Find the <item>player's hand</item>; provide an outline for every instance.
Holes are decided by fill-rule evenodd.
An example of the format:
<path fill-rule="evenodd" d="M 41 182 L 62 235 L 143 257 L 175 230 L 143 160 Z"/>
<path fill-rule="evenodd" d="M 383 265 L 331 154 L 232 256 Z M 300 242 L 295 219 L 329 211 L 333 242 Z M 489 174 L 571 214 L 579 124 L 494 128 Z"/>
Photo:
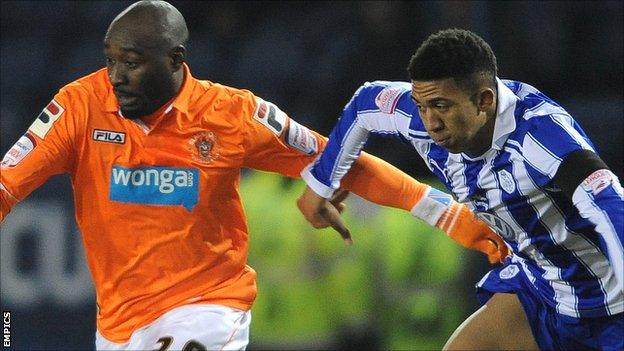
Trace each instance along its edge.
<path fill-rule="evenodd" d="M 330 226 L 340 234 L 347 245 L 352 245 L 352 240 L 350 232 L 346 227 L 339 214 L 344 210 L 346 206 L 342 201 L 348 196 L 348 191 L 342 190 L 337 191 L 332 198 L 328 200 L 318 195 L 311 188 L 307 187 L 304 192 L 297 201 L 297 206 L 306 219 L 313 227 L 318 229 L 325 228 Z"/>
<path fill-rule="evenodd" d="M 436 226 L 444 231 L 454 240 L 465 247 L 483 252 L 488 256 L 488 260 L 492 264 L 505 262 L 503 261 L 510 253 L 508 248 L 500 236 L 496 233 L 484 222 L 478 219 L 465 205 L 453 202 L 445 214 L 441 217 Z"/>

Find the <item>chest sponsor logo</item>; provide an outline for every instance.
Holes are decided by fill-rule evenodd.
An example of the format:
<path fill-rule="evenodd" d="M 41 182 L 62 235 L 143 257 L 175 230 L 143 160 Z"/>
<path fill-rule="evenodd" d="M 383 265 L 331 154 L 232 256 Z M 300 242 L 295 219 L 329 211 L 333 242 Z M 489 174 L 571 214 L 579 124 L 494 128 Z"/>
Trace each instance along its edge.
<path fill-rule="evenodd" d="M 109 199 L 113 201 L 138 204 L 155 205 L 183 206 L 189 213 L 198 202 L 199 174 L 198 169 L 189 169 L 166 167 L 151 167 L 129 168 L 118 166 L 113 166 L 111 172 Z"/>
<path fill-rule="evenodd" d="M 187 148 L 190 152 L 192 160 L 202 163 L 207 164 L 220 157 L 219 153 L 215 151 L 217 140 L 217 136 L 212 132 L 208 131 L 206 132 L 202 132 L 195 135 L 189 139 Z"/>
<path fill-rule="evenodd" d="M 310 130 L 304 126 L 291 119 L 289 126 L 288 135 L 286 139 L 287 144 L 294 148 L 299 150 L 305 154 L 310 155 L 316 154 L 318 151 L 318 145 L 317 140 Z"/>
<path fill-rule="evenodd" d="M 509 194 L 513 193 L 516 189 L 516 185 L 511 174 L 506 170 L 502 170 L 498 172 L 498 176 L 500 184 L 504 191 L 508 193 Z"/>
<path fill-rule="evenodd" d="M 37 142 L 34 136 L 27 133 L 21 137 L 8 151 L 3 158 L 0 164 L 3 167 L 13 167 L 19 164 L 31 151 L 35 149 Z"/>
<path fill-rule="evenodd" d="M 375 103 L 380 110 L 382 112 L 390 114 L 394 113 L 400 96 L 403 91 L 399 88 L 384 88 L 375 98 Z"/>
<path fill-rule="evenodd" d="M 264 125 L 276 135 L 281 135 L 282 132 L 286 124 L 287 117 L 285 113 L 272 103 L 265 101 L 259 98 L 256 98 L 256 103 L 257 105 L 253 115 L 254 119 L 258 121 Z"/>
<path fill-rule="evenodd" d="M 106 130 L 94 129 L 92 136 L 93 140 L 98 141 L 106 142 L 110 143 L 123 144 L 125 143 L 125 133 L 121 132 L 110 131 Z"/>
<path fill-rule="evenodd" d="M 29 128 L 29 131 L 38 136 L 39 138 L 44 139 L 47 134 L 52 127 L 55 121 L 61 117 L 65 110 L 59 103 L 54 100 L 52 100 L 43 110 Z"/>
<path fill-rule="evenodd" d="M 502 279 L 510 279 L 514 277 L 518 274 L 520 270 L 518 266 L 516 265 L 510 265 L 505 268 L 499 272 L 499 277 Z"/>
<path fill-rule="evenodd" d="M 499 217 L 493 214 L 485 212 L 477 212 L 476 215 L 479 219 L 485 222 L 493 230 L 500 235 L 505 239 L 510 241 L 514 241 L 516 237 L 515 233 L 512 227 Z"/>

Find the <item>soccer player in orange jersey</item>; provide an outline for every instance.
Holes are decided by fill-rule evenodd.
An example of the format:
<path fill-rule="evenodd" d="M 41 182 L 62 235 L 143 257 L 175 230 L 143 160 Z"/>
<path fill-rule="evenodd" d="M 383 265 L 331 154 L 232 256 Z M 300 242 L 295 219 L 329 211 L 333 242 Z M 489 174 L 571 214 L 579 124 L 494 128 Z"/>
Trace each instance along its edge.
<path fill-rule="evenodd" d="M 188 32 L 183 16 L 171 5 L 163 1 L 141 1 L 130 6 L 113 20 L 104 37 L 106 67 L 64 86 L 2 160 L 0 179 L 0 219 L 4 219 L 13 206 L 55 174 L 69 173 L 74 191 L 77 222 L 82 234 L 88 264 L 95 283 L 98 308 L 96 342 L 97 349 L 115 350 L 120 349 L 244 349 L 248 343 L 250 309 L 256 295 L 256 273 L 246 264 L 248 249 L 248 231 L 239 194 L 240 170 L 245 167 L 297 177 L 325 145 L 326 139 L 291 119 L 275 105 L 249 92 L 194 78 L 185 62 L 185 44 Z M 379 159 L 364 154 L 343 182 L 343 187 L 379 204 L 409 210 L 419 202 L 426 187 Z M 466 230 L 450 235 L 465 246 L 480 250 L 488 255 L 491 261 L 498 261 L 508 253 L 500 239 L 482 223 L 467 219 L 463 222 Z M 325 206 L 325 213 L 334 213 L 342 207 L 338 200 Z M 344 226 L 335 226 L 348 242 L 350 236 Z"/>

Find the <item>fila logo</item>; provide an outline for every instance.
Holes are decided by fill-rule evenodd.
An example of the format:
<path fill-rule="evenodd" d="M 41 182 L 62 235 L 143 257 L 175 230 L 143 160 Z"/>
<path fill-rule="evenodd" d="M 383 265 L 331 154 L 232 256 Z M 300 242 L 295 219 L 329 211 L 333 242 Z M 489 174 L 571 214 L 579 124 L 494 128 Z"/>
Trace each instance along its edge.
<path fill-rule="evenodd" d="M 269 102 L 265 101 L 260 98 L 256 97 L 256 103 L 257 105 L 253 115 L 254 119 L 266 126 L 270 130 L 276 135 L 280 136 L 286 124 L 288 118 L 286 114 L 273 104 Z"/>
<path fill-rule="evenodd" d="M 125 133 L 104 130 L 94 129 L 93 132 L 93 140 L 107 142 L 111 143 L 124 144 L 125 142 Z"/>

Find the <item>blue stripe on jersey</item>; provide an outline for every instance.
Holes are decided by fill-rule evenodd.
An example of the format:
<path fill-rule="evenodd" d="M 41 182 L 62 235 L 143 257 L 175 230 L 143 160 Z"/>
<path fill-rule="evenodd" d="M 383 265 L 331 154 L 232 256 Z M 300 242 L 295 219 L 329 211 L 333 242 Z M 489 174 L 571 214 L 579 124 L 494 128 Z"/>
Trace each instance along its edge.
<path fill-rule="evenodd" d="M 464 165 L 463 175 L 465 180 L 465 182 L 468 187 L 468 196 L 469 198 L 480 194 L 478 183 L 478 177 L 486 162 L 484 159 L 481 159 L 470 161 L 463 159 Z"/>
<path fill-rule="evenodd" d="M 549 116 L 538 117 L 531 121 L 532 126 L 527 134 L 529 136 L 540 143 L 544 147 L 545 151 L 554 154 L 557 158 L 562 159 L 570 153 L 583 147 L 576 138 L 571 137 L 570 133 L 576 132 L 583 138 L 586 143 L 593 147 L 593 146 L 583 131 L 579 130 L 578 123 L 566 126 L 564 121 L 561 120 L 561 117 Z"/>
<path fill-rule="evenodd" d="M 451 189 L 450 179 L 448 179 L 445 171 L 446 165 L 446 161 L 448 157 L 448 151 L 441 147 L 433 143 L 429 143 L 428 146 L 427 157 L 426 161 L 430 169 L 445 185 L 447 189 Z"/>

